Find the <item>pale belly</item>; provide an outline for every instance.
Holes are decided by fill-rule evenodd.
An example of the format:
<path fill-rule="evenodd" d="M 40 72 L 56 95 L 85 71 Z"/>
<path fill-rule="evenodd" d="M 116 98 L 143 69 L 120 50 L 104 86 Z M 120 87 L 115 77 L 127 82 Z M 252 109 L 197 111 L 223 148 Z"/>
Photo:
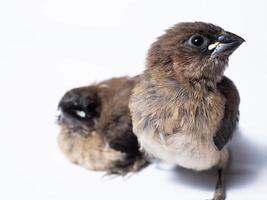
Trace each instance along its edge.
<path fill-rule="evenodd" d="M 216 151 L 215 147 L 211 141 L 197 139 L 192 137 L 192 135 L 188 134 L 182 134 L 178 133 L 170 136 L 165 137 L 161 136 L 156 136 L 147 132 L 142 132 L 138 138 L 142 149 L 146 152 L 154 157 L 165 161 L 171 163 L 176 164 L 185 168 L 196 170 L 204 170 L 209 169 L 215 166 L 220 165 L 220 160 L 224 160 L 228 158 L 228 154 L 226 148 L 221 151 Z"/>

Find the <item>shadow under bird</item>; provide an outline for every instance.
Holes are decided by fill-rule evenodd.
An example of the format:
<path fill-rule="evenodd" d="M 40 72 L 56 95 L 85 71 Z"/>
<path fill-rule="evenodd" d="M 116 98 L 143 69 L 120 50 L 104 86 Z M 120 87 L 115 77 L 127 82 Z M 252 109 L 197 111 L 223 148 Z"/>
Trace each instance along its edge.
<path fill-rule="evenodd" d="M 228 57 L 245 41 L 242 38 L 219 27 L 212 24 L 200 22 L 194 22 L 192 23 L 180 23 L 167 30 L 165 34 L 158 38 L 152 45 L 148 52 L 146 69 L 137 82 L 133 90 L 129 105 L 132 117 L 133 125 L 133 130 L 137 137 L 143 151 L 152 157 L 176 164 L 182 167 L 198 171 L 210 169 L 214 167 L 218 169 L 218 179 L 213 199 L 216 200 L 224 200 L 226 195 L 223 178 L 223 172 L 228 162 L 229 154 L 226 145 L 232 137 L 238 122 L 239 114 L 239 94 L 233 82 L 223 74 L 228 63 Z"/>
<path fill-rule="evenodd" d="M 135 78 L 130 79 L 126 77 L 115 78 L 105 81 L 98 84 L 85 87 L 76 88 L 69 91 L 63 96 L 58 106 L 60 113 L 58 117 L 58 123 L 60 127 L 60 133 L 58 137 L 58 143 L 60 148 L 69 160 L 90 170 L 105 171 L 109 174 L 125 175 L 129 172 L 135 172 L 146 166 L 148 163 L 140 151 L 136 136 L 132 133 L 132 122 L 128 106 L 130 94 L 135 83 Z"/>

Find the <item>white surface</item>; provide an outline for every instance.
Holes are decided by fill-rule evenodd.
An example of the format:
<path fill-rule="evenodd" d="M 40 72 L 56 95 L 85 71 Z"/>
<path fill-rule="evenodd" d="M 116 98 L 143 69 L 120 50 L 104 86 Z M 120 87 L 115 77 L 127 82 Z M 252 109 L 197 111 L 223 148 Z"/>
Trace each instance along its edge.
<path fill-rule="evenodd" d="M 214 172 L 197 173 L 182 169 L 172 170 L 160 170 L 154 164 L 126 181 L 119 178 L 102 181 L 103 173 L 91 172 L 70 163 L 63 156 L 56 145 L 57 127 L 54 123 L 57 103 L 65 91 L 73 87 L 80 86 L 114 76 L 139 74 L 144 68 L 145 54 L 151 42 L 167 28 L 179 21 L 206 21 L 214 23 L 245 38 L 247 42 L 243 44 L 231 58 L 226 74 L 234 80 L 241 94 L 241 112 L 240 131 L 232 142 L 233 160 L 227 177 L 228 199 L 237 200 L 266 199 L 267 179 L 267 165 L 266 104 L 267 48 L 266 1 L 236 1 L 226 0 L 222 1 L 204 0 L 200 1 L 182 0 L 169 1 L 99 0 L 95 1 L 83 0 L 31 0 L 18 1 L 4 0 L 0 2 L 0 115 L 1 119 L 0 134 L 0 199 L 6 200 L 25 199 L 51 200 L 94 199 L 104 200 L 109 199 L 166 199 L 206 199 L 212 197 L 215 180 Z"/>

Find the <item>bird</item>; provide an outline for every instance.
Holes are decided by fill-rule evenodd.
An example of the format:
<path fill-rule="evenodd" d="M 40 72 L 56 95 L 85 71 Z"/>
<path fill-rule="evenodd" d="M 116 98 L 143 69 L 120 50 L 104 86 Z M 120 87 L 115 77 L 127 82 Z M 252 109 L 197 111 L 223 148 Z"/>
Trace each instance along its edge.
<path fill-rule="evenodd" d="M 223 175 L 229 159 L 229 152 L 226 145 L 232 137 L 237 126 L 239 118 L 239 107 L 240 99 L 238 91 L 233 81 L 224 75 L 224 71 L 228 65 L 229 57 L 245 40 L 236 34 L 226 31 L 220 27 L 210 23 L 202 22 L 181 22 L 170 28 L 152 44 L 148 52 L 146 60 L 146 69 L 139 77 L 138 81 L 134 88 L 129 101 L 129 106 L 132 118 L 133 128 L 133 132 L 137 137 L 142 150 L 151 157 L 156 159 L 175 164 L 181 167 L 197 171 L 201 171 L 211 169 L 216 169 L 218 173 L 218 177 L 213 198 L 215 200 L 222 200 L 226 198 L 226 192 Z"/>
<path fill-rule="evenodd" d="M 72 89 L 66 92 L 61 99 L 58 105 L 58 112 L 57 122 L 60 128 L 58 139 L 58 143 L 59 147 L 66 157 L 72 162 L 91 170 L 100 171 L 105 171 L 107 175 L 120 175 L 124 176 L 132 172 L 136 172 L 140 170 L 148 164 L 148 162 L 139 150 L 139 145 L 136 137 L 132 131 L 132 123 L 128 106 L 129 99 L 131 91 L 135 83 L 135 78 L 119 77 L 100 82 L 100 83 Z"/>

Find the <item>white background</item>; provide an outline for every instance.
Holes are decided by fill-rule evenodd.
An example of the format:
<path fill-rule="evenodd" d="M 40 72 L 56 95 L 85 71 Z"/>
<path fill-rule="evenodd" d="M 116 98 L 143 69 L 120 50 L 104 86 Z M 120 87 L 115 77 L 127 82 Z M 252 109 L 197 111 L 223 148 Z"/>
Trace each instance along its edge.
<path fill-rule="evenodd" d="M 266 1 L 201 0 L 197 1 L 187 0 L 138 1 L 134 0 L 42 0 L 20 0 L 0 0 L 0 115 L 1 119 L 0 134 L 0 199 L 7 200 L 14 199 L 44 200 L 103 199 L 169 199 L 198 200 L 211 198 L 216 179 L 215 172 L 198 173 L 179 168 L 172 170 L 161 170 L 157 164 L 151 166 L 127 180 L 119 178 L 108 180 L 102 178 L 103 173 L 88 171 L 68 162 L 57 148 L 56 137 L 59 129 L 54 122 L 57 103 L 65 91 L 71 88 L 88 84 L 115 76 L 134 75 L 142 72 L 147 49 L 152 42 L 169 27 L 178 22 L 185 21 L 205 21 L 214 23 L 245 38 L 246 42 L 230 57 L 230 66 L 225 73 L 236 82 L 242 99 L 240 128 L 231 145 L 233 160 L 227 175 L 228 200 L 266 199 L 267 185 L 267 122 L 266 118 L 267 86 L 266 82 L 267 72 L 267 22 Z"/>

